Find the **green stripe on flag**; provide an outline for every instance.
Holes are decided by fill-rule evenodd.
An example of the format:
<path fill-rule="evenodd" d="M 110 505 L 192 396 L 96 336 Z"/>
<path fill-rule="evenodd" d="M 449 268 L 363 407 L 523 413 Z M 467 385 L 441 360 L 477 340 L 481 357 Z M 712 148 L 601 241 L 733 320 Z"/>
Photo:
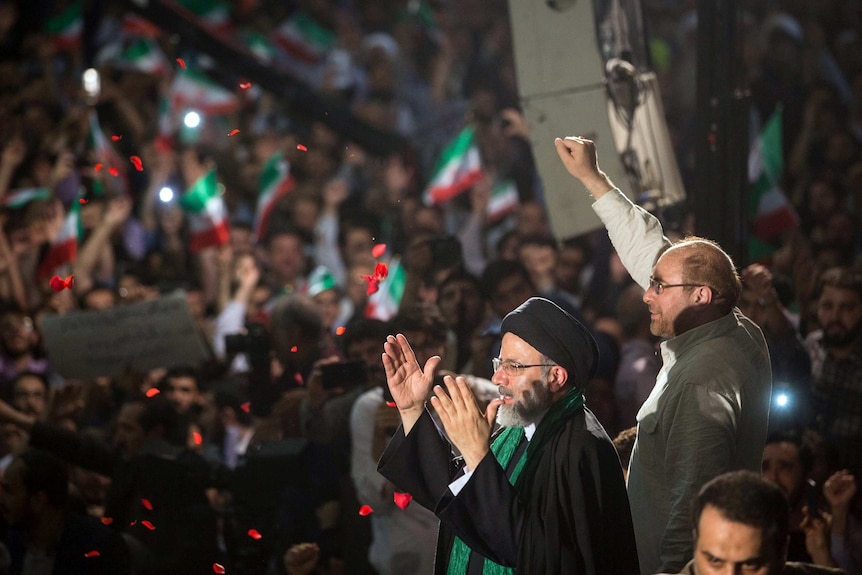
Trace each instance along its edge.
<path fill-rule="evenodd" d="M 190 213 L 199 214 L 204 212 L 208 201 L 218 195 L 218 182 L 215 169 L 206 174 L 193 183 L 193 184 L 179 200 L 179 204 L 186 212 Z"/>

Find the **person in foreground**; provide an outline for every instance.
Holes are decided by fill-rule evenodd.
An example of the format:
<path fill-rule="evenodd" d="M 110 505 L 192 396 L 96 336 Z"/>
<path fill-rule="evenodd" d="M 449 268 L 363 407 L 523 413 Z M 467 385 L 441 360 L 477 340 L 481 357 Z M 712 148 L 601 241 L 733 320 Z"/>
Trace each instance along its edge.
<path fill-rule="evenodd" d="M 759 472 L 767 430 L 772 383 L 769 354 L 762 330 L 736 308 L 742 285 L 731 258 L 714 242 L 693 236 L 671 245 L 656 218 L 631 202 L 599 168 L 594 142 L 581 138 L 555 139 L 556 150 L 566 169 L 585 186 L 595 200 L 593 208 L 607 229 L 612 242 L 629 274 L 645 291 L 643 298 L 649 308 L 651 334 L 667 339 L 661 343 L 662 366 L 653 389 L 637 414 L 638 430 L 630 461 L 627 483 L 642 575 L 678 571 L 692 558 L 688 505 L 706 482 L 725 472 L 741 469 Z"/>
<path fill-rule="evenodd" d="M 380 459 L 378 470 L 401 491 L 410 493 L 416 502 L 434 512 L 441 520 L 435 564 L 436 574 L 520 573 L 541 574 L 632 574 L 638 569 L 629 505 L 619 462 L 613 444 L 593 414 L 584 405 L 584 387 L 596 368 L 598 357 L 596 343 L 585 327 L 551 301 L 535 296 L 507 315 L 500 326 L 503 336 L 500 357 L 495 359 L 492 381 L 499 386 L 500 398 L 491 401 L 483 414 L 463 377 L 445 377 L 442 385 L 433 386 L 433 371 L 442 358 L 434 356 L 421 367 L 404 335 L 387 336 L 382 359 L 388 383 L 402 422 Z M 492 422 L 495 418 L 502 430 L 491 439 Z M 435 411 L 444 429 L 438 430 L 429 411 Z"/>
<path fill-rule="evenodd" d="M 782 491 L 753 472 L 736 471 L 721 475 L 704 485 L 694 501 L 693 514 L 695 556 L 678 575 L 728 575 L 742 573 L 753 575 L 837 575 L 845 572 L 837 569 L 786 561 L 788 538 L 788 503 Z"/>

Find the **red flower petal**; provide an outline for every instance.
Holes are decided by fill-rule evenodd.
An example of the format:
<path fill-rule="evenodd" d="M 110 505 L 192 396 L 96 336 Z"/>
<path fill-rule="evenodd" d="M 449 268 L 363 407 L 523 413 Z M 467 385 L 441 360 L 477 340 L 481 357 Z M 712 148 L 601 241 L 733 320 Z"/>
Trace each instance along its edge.
<path fill-rule="evenodd" d="M 70 275 L 63 279 L 63 284 L 65 288 L 70 289 L 73 287 L 74 283 L 74 275 Z"/>
<path fill-rule="evenodd" d="M 95 163 L 94 170 L 97 172 L 101 171 L 102 167 L 103 169 L 103 164 L 101 163 L 97 163 L 96 165 Z"/>
<path fill-rule="evenodd" d="M 150 398 L 154 397 L 160 393 L 160 389 L 154 387 L 149 389 L 145 392 L 146 397 Z"/>
<path fill-rule="evenodd" d="M 346 330 L 347 329 L 343 326 L 338 326 L 335 331 L 336 335 L 340 336 L 344 334 Z"/>
<path fill-rule="evenodd" d="M 392 407 L 397 407 L 397 404 L 393 401 L 387 401 L 386 404 L 387 406 Z"/>
<path fill-rule="evenodd" d="M 247 413 L 250 413 L 250 402 L 246 402 L 240 405 L 240 406 L 243 411 Z"/>
<path fill-rule="evenodd" d="M 368 286 L 366 292 L 367 295 L 372 295 L 379 290 L 379 280 L 376 278 L 372 278 L 368 280 Z"/>
<path fill-rule="evenodd" d="M 203 441 L 203 439 L 202 435 L 198 432 L 193 432 L 192 435 L 193 441 L 195 445 L 201 445 Z"/>
<path fill-rule="evenodd" d="M 64 281 L 61 277 L 54 275 L 50 280 L 50 286 L 54 291 L 59 292 L 65 289 Z"/>
<path fill-rule="evenodd" d="M 231 137 L 239 133 L 241 131 L 238 129 L 234 129 L 229 132 L 228 137 Z"/>
<path fill-rule="evenodd" d="M 298 351 L 298 347 L 295 345 L 291 347 L 290 350 L 291 353 L 296 353 Z"/>
<path fill-rule="evenodd" d="M 381 280 L 385 279 L 388 275 L 388 268 L 387 264 L 381 262 L 376 264 L 375 271 L 375 277 Z"/>
<path fill-rule="evenodd" d="M 177 58 L 176 61 L 181 68 L 184 69 L 186 68 L 186 65 L 183 59 L 181 58 Z"/>
<path fill-rule="evenodd" d="M 134 165 L 137 171 L 143 171 L 143 167 L 141 158 L 135 155 L 129 157 L 130 162 Z"/>
<path fill-rule="evenodd" d="M 151 511 L 153 507 L 152 503 L 147 499 L 142 497 L 141 501 L 141 505 L 142 504 L 144 508 Z"/>
<path fill-rule="evenodd" d="M 245 90 L 251 87 L 252 84 L 249 82 L 243 82 L 245 83 L 240 83 L 239 86 L 241 89 Z"/>
<path fill-rule="evenodd" d="M 362 505 L 358 511 L 359 515 L 363 516 L 367 516 L 373 512 L 373 510 L 370 506 L 366 505 Z"/>
<path fill-rule="evenodd" d="M 89 551 L 84 554 L 85 558 L 91 558 L 100 556 L 100 552 L 97 550 L 93 550 Z"/>
<path fill-rule="evenodd" d="M 112 135 L 111 137 L 112 141 L 116 141 L 114 142 L 121 140 L 123 136 L 121 135 Z"/>
<path fill-rule="evenodd" d="M 375 258 L 380 258 L 385 254 L 386 250 L 386 244 L 381 243 L 374 246 L 372 250 L 372 256 Z"/>
<path fill-rule="evenodd" d="M 262 537 L 258 530 L 252 528 L 248 530 L 248 536 L 256 540 L 260 540 Z"/>
<path fill-rule="evenodd" d="M 307 150 L 307 148 L 305 145 L 299 144 L 297 146 L 297 150 L 304 152 L 308 151 Z"/>
<path fill-rule="evenodd" d="M 100 519 L 101 523 L 105 525 L 109 525 L 112 524 L 113 520 L 113 518 L 111 517 L 103 517 L 101 518 Z"/>
<path fill-rule="evenodd" d="M 119 173 L 118 169 L 113 167 L 109 167 L 108 171 L 111 176 L 117 177 Z"/>
<path fill-rule="evenodd" d="M 213 565 L 213 569 L 214 573 L 221 575 L 225 574 L 226 572 L 225 567 L 218 563 L 214 563 Z"/>
<path fill-rule="evenodd" d="M 408 493 L 394 492 L 393 497 L 395 504 L 402 510 L 406 508 L 410 503 L 412 499 L 412 495 Z"/>
<path fill-rule="evenodd" d="M 144 520 L 140 522 L 143 526 L 152 531 L 156 529 L 156 528 L 151 522 L 147 520 Z"/>
<path fill-rule="evenodd" d="M 299 372 L 294 375 L 294 378 L 298 385 L 302 386 L 304 385 L 304 381 L 302 376 Z"/>

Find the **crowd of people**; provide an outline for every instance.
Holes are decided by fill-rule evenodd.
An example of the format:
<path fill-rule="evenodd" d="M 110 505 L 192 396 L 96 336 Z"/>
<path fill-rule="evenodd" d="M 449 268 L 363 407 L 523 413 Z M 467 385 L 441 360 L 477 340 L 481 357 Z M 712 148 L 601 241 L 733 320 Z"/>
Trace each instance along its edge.
<path fill-rule="evenodd" d="M 779 167 L 768 198 L 751 209 L 749 257 L 737 262 L 698 231 L 684 203 L 655 217 L 627 199 L 628 183 L 606 179 L 591 141 L 564 132 L 556 142 L 531 145 L 528 125 L 520 112 L 511 27 L 504 0 L 309 0 L 177 1 L 177 14 L 257 59 L 403 145 L 390 155 L 366 149 L 327 118 L 305 113 L 169 30 L 113 2 L 0 0 L 0 533 L 0 573 L 194 573 L 305 574 L 504 573 L 713 573 L 732 564 L 800 574 L 785 559 L 862 574 L 862 328 L 862 10 L 856 3 L 755 0 L 740 3 L 741 56 L 750 89 L 752 151 L 762 151 L 777 133 Z M 687 195 L 697 195 L 695 89 L 696 1 L 645 0 L 642 5 L 650 52 Z M 201 353 L 184 362 L 167 348 L 143 361 L 119 332 L 106 351 L 130 350 L 128 362 L 106 362 L 106 353 L 61 358 L 64 326 L 114 324 L 150 303 L 181 297 L 183 314 L 150 322 L 191 326 Z M 555 236 L 544 201 L 550 194 L 590 194 L 604 227 L 569 239 Z M 573 178 L 568 189 L 548 190 L 537 173 L 534 156 L 556 153 Z M 461 180 L 446 180 L 445 158 L 466 149 Z M 728 532 L 764 545 L 726 554 Z M 142 328 L 148 347 L 163 335 Z"/>

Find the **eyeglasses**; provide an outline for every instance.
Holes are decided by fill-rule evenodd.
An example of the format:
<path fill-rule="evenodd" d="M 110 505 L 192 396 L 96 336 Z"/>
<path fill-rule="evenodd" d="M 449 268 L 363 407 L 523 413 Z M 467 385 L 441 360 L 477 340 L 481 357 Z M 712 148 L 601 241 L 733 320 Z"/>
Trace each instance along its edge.
<path fill-rule="evenodd" d="M 492 365 L 495 374 L 498 370 L 502 369 L 505 375 L 512 377 L 517 376 L 520 370 L 521 370 L 533 367 L 551 367 L 557 364 L 530 364 L 526 365 L 517 363 L 512 361 L 503 361 L 499 358 L 492 358 Z"/>
<path fill-rule="evenodd" d="M 665 284 L 651 276 L 649 279 L 649 287 L 653 289 L 657 295 L 661 295 L 665 289 L 677 287 L 698 287 L 705 284 L 693 284 L 689 283 L 671 284 Z"/>

